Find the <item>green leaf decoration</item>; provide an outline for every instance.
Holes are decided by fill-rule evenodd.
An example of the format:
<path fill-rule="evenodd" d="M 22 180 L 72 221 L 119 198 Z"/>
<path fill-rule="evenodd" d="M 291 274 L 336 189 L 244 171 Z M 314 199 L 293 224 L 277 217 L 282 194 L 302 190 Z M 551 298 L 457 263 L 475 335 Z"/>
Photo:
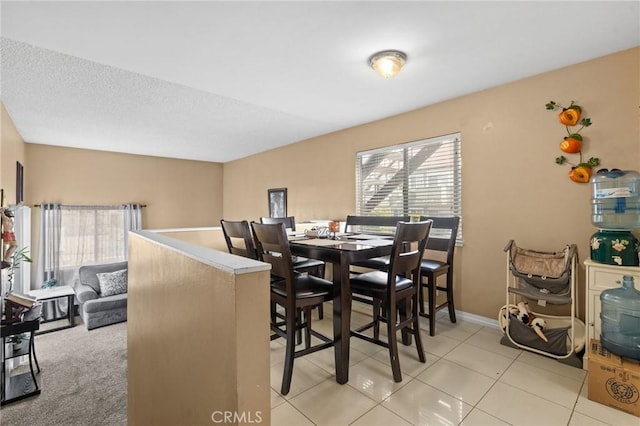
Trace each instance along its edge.
<path fill-rule="evenodd" d="M 563 156 L 560 156 L 555 159 L 556 164 L 561 165 L 565 163 L 567 159 Z"/>

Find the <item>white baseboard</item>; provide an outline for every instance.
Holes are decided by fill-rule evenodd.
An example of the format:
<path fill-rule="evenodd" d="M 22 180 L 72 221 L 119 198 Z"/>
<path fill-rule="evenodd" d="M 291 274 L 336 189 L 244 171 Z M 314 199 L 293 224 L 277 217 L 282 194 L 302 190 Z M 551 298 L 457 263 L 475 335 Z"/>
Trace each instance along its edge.
<path fill-rule="evenodd" d="M 456 317 L 458 317 L 465 321 L 492 328 L 500 330 L 500 327 L 497 319 L 492 319 L 474 314 L 456 310 Z"/>
<path fill-rule="evenodd" d="M 501 330 L 497 319 L 493 319 L 470 313 L 464 312 L 465 311 L 456 310 L 456 317 L 468 322 L 487 327 L 496 329 L 497 330 Z M 370 305 L 368 305 L 358 302 L 353 302 L 352 309 L 355 312 L 366 314 L 370 314 L 371 309 Z M 445 308 L 437 313 L 437 317 L 442 316 L 446 317 L 448 321 L 448 312 Z"/>

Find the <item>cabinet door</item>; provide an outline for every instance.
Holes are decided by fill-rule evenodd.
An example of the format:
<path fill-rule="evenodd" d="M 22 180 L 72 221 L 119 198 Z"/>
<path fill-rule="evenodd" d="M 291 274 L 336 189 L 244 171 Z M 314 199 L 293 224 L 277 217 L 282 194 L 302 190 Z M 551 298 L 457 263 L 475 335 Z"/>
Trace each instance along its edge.
<path fill-rule="evenodd" d="M 600 292 L 589 292 L 590 304 L 590 320 L 592 323 L 589 328 L 590 333 L 589 338 L 596 339 L 600 339 L 601 329 L 601 322 L 600 317 L 601 309 Z"/>

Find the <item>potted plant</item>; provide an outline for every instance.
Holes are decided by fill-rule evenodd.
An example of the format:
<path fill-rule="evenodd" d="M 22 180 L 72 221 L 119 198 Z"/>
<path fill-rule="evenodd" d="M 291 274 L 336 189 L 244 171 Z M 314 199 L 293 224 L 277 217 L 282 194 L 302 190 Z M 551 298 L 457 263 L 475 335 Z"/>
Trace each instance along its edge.
<path fill-rule="evenodd" d="M 28 247 L 24 247 L 21 249 L 16 251 L 11 255 L 9 265 L 7 269 L 7 281 L 8 285 L 7 294 L 13 292 L 13 280 L 15 272 L 20 266 L 21 262 L 31 263 L 32 259 L 28 255 Z"/>
<path fill-rule="evenodd" d="M 7 341 L 12 343 L 12 348 L 14 352 L 16 352 L 20 350 L 22 346 L 23 341 L 27 340 L 27 338 L 26 334 L 23 333 L 10 336 L 7 340 Z"/>

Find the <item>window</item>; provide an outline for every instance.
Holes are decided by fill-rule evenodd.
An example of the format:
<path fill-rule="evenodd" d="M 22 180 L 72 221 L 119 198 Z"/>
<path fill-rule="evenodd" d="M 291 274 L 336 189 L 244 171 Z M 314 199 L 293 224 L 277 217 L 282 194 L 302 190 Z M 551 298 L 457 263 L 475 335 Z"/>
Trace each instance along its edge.
<path fill-rule="evenodd" d="M 111 263 L 126 260 L 125 239 L 125 221 L 123 217 L 124 210 L 119 206 L 94 206 L 90 207 L 78 206 L 71 207 L 63 206 L 61 213 L 60 250 L 60 268 L 76 267 L 83 264 Z"/>
<path fill-rule="evenodd" d="M 70 285 L 78 268 L 84 264 L 103 264 L 127 260 L 128 231 L 141 229 L 141 204 L 127 204 L 110 206 L 102 205 L 85 206 L 50 204 L 41 204 L 40 233 L 36 279 L 33 284 L 38 288 L 51 280 L 56 280 L 60 283 Z"/>
<path fill-rule="evenodd" d="M 409 215 L 414 221 L 420 216 L 462 216 L 461 191 L 461 140 L 460 133 L 412 142 L 395 146 L 357 153 L 356 162 L 356 206 L 358 215 L 402 216 Z M 458 240 L 462 241 L 462 223 L 458 235 Z"/>

